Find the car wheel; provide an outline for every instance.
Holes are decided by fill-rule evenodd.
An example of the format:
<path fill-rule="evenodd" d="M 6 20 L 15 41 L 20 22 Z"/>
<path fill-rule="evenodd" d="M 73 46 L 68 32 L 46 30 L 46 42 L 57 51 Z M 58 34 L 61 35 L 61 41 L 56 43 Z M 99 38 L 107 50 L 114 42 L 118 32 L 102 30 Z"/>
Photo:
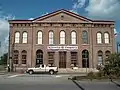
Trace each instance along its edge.
<path fill-rule="evenodd" d="M 29 72 L 30 75 L 34 73 L 33 72 L 31 69 Z"/>
<path fill-rule="evenodd" d="M 55 73 L 53 72 L 55 71 L 51 70 L 48 72 L 52 75 Z"/>

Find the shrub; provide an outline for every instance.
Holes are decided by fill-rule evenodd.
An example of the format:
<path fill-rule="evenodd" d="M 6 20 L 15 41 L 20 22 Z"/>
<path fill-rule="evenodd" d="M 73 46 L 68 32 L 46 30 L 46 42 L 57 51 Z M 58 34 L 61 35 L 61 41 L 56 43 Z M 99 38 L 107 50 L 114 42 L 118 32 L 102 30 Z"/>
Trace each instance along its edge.
<path fill-rule="evenodd" d="M 87 75 L 87 77 L 91 80 L 95 78 L 95 76 L 93 72 L 89 72 Z"/>

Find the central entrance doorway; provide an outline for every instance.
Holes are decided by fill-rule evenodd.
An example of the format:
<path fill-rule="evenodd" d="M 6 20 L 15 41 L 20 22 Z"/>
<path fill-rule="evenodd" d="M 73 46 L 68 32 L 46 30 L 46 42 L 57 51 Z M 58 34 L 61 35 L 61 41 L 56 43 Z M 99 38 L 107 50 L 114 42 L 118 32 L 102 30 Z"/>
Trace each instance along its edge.
<path fill-rule="evenodd" d="M 66 68 L 66 52 L 59 52 L 59 68 Z"/>
<path fill-rule="evenodd" d="M 44 64 L 43 63 L 43 51 L 41 50 L 37 50 L 36 53 L 36 65 Z"/>

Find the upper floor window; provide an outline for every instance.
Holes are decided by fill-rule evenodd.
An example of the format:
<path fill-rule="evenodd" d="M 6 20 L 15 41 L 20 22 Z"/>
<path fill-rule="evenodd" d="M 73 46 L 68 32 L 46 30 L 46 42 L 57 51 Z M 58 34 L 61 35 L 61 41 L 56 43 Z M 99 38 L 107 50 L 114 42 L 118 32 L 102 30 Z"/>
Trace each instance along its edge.
<path fill-rule="evenodd" d="M 53 31 L 50 31 L 49 34 L 49 44 L 54 44 L 54 38 Z"/>
<path fill-rule="evenodd" d="M 73 31 L 71 33 L 71 44 L 76 44 L 76 33 L 77 32 Z"/>
<path fill-rule="evenodd" d="M 88 42 L 88 36 L 87 31 L 83 31 L 82 34 L 82 43 L 83 43 L 87 44 Z"/>
<path fill-rule="evenodd" d="M 20 41 L 20 34 L 21 33 L 17 32 L 15 34 L 15 43 L 19 43 Z"/>
<path fill-rule="evenodd" d="M 22 43 L 27 43 L 27 32 L 23 32 L 22 39 Z"/>
<path fill-rule="evenodd" d="M 108 33 L 104 33 L 104 40 L 107 45 L 109 42 L 109 34 Z"/>
<path fill-rule="evenodd" d="M 62 31 L 60 33 L 60 44 L 65 44 L 65 33 L 66 32 Z"/>
<path fill-rule="evenodd" d="M 42 31 L 39 31 L 37 34 L 37 42 L 38 44 L 42 44 Z"/>
<path fill-rule="evenodd" d="M 97 34 L 97 43 L 100 44 L 102 43 L 102 35 L 99 31 Z"/>

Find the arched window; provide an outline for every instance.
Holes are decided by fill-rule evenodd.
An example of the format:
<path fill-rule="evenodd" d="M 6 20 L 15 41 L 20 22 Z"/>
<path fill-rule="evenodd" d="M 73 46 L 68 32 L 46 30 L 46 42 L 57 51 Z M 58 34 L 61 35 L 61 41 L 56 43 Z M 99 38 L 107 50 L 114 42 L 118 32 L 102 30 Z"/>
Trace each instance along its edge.
<path fill-rule="evenodd" d="M 103 63 L 103 53 L 100 49 L 100 51 L 98 51 L 98 65 L 102 65 Z"/>
<path fill-rule="evenodd" d="M 83 31 L 82 34 L 82 42 L 83 44 L 87 44 L 88 42 L 88 38 L 87 31 Z"/>
<path fill-rule="evenodd" d="M 97 43 L 100 44 L 102 43 L 102 35 L 99 31 L 97 34 Z"/>
<path fill-rule="evenodd" d="M 22 43 L 27 43 L 27 32 L 23 32 L 22 39 Z"/>
<path fill-rule="evenodd" d="M 84 68 L 88 67 L 86 68 L 89 68 L 89 54 L 88 50 L 83 50 L 82 53 L 82 67 Z"/>
<path fill-rule="evenodd" d="M 76 44 L 76 33 L 77 32 L 73 31 L 71 33 L 71 44 Z"/>
<path fill-rule="evenodd" d="M 15 43 L 19 43 L 20 41 L 20 33 L 19 32 L 15 32 Z"/>
<path fill-rule="evenodd" d="M 105 53 L 106 58 L 108 58 L 111 53 L 111 52 L 107 50 Z"/>
<path fill-rule="evenodd" d="M 38 39 L 37 37 L 38 43 L 38 44 L 42 44 L 42 36 L 43 36 L 41 31 L 40 30 L 37 34 Z"/>
<path fill-rule="evenodd" d="M 14 64 L 18 64 L 18 63 L 19 57 L 18 59 L 19 55 L 19 51 L 18 50 L 14 50 L 13 55 L 13 62 Z"/>
<path fill-rule="evenodd" d="M 65 44 L 65 33 L 66 32 L 62 31 L 60 33 L 60 44 Z"/>
<path fill-rule="evenodd" d="M 49 34 L 49 44 L 54 44 L 54 36 L 53 31 L 50 31 Z"/>
<path fill-rule="evenodd" d="M 22 64 L 26 64 L 27 58 L 27 51 L 23 50 L 21 53 L 22 57 Z"/>
<path fill-rule="evenodd" d="M 104 33 L 104 40 L 107 45 L 109 42 L 109 34 L 108 33 Z"/>

